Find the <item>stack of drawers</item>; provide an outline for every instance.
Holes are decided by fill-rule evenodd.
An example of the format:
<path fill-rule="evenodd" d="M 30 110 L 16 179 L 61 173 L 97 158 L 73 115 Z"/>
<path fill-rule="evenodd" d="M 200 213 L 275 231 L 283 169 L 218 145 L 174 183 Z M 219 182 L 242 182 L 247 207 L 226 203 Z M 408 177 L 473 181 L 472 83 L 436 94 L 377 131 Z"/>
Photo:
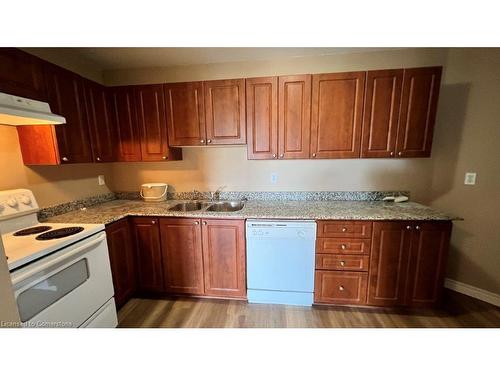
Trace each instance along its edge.
<path fill-rule="evenodd" d="M 316 247 L 315 298 L 315 303 L 342 304 L 365 304 L 366 300 L 372 228 L 372 222 L 368 221 L 318 221 L 318 227 Z"/>

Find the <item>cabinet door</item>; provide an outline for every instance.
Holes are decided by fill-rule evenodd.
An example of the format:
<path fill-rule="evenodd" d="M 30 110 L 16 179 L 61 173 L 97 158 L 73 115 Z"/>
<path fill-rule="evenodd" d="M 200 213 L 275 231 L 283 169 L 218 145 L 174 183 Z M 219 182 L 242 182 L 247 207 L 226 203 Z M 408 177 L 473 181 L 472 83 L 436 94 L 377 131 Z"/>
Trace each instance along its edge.
<path fill-rule="evenodd" d="M 118 161 L 141 161 L 141 150 L 139 130 L 137 124 L 137 120 L 135 108 L 133 87 L 115 87 L 110 89 L 110 95 L 113 112 L 113 120 L 116 124 L 117 138 L 117 157 Z"/>
<path fill-rule="evenodd" d="M 94 162 L 111 162 L 116 160 L 115 152 L 116 136 L 115 126 L 112 120 L 112 114 L 109 105 L 108 93 L 105 87 L 89 80 L 85 80 L 85 98 L 90 134 Z"/>
<path fill-rule="evenodd" d="M 247 147 L 247 159 L 276 159 L 278 150 L 278 125 L 277 121 L 278 91 L 278 81 L 277 77 L 266 77 L 262 78 L 252 78 L 246 80 L 246 107 L 247 113 L 246 117 L 248 142 Z"/>
<path fill-rule="evenodd" d="M 140 132 L 142 161 L 153 161 L 178 160 L 182 154 L 180 149 L 171 150 L 168 145 L 167 127 L 163 85 L 147 85 L 134 87 L 138 124 Z"/>
<path fill-rule="evenodd" d="M 32 99 L 45 101 L 47 99 L 45 83 L 44 82 L 43 62 L 38 58 L 15 48 L 0 48 L 0 92 L 15 95 Z"/>
<path fill-rule="evenodd" d="M 106 227 L 107 242 L 110 260 L 114 289 L 115 293 L 114 296 L 116 305 L 119 307 L 126 303 L 135 292 L 137 287 L 135 264 L 135 253 L 131 238 L 130 228 L 127 220 L 123 219 Z"/>
<path fill-rule="evenodd" d="M 158 292 L 163 291 L 163 280 L 162 257 L 160 241 L 160 236 L 158 220 L 156 218 L 140 217 L 130 219 L 133 230 L 135 242 L 137 257 L 138 278 L 139 288 L 142 291 L 147 291 Z"/>
<path fill-rule="evenodd" d="M 408 272 L 408 266 L 411 238 L 412 231 L 409 222 L 375 222 L 373 225 L 373 231 L 369 278 L 368 297 L 368 304 L 380 306 L 394 306 L 404 304 L 405 288 Z"/>
<path fill-rule="evenodd" d="M 313 75 L 312 94 L 311 152 L 312 158 L 359 158 L 360 150 L 365 72 L 351 72 L 347 73 L 319 74 Z"/>
<path fill-rule="evenodd" d="M 400 109 L 401 89 L 403 77 L 403 69 L 395 70 L 368 71 L 366 84 L 364 110 L 362 144 L 361 157 L 366 158 L 382 158 L 393 157 L 395 154 L 399 113 Z"/>
<path fill-rule="evenodd" d="M 205 119 L 204 109 L 203 88 L 202 82 L 188 82 L 186 83 L 171 83 L 164 86 L 165 92 L 169 145 L 172 146 L 193 146 L 204 145 L 206 140 Z"/>
<path fill-rule="evenodd" d="M 442 67 L 431 67 L 425 68 L 405 69 L 404 72 L 401 107 L 397 140 L 397 155 L 401 157 L 429 157 L 431 150 L 433 131 L 435 122 Z"/>
<path fill-rule="evenodd" d="M 447 255 L 449 247 L 449 243 L 451 232 L 451 222 L 426 222 L 413 225 L 413 230 L 410 255 L 409 279 L 406 297 L 406 303 L 410 305 L 420 307 L 431 306 L 439 302 L 443 287 Z"/>
<path fill-rule="evenodd" d="M 244 227 L 244 220 L 202 220 L 202 227 L 203 254 L 204 270 L 205 294 L 213 296 L 246 297 L 246 275 L 245 271 L 246 265 Z"/>
<path fill-rule="evenodd" d="M 165 285 L 166 291 L 173 293 L 204 295 L 203 269 L 202 248 L 200 219 L 183 218 L 179 219 L 161 218 L 160 223 L 161 239 Z"/>
<path fill-rule="evenodd" d="M 225 80 L 209 81 L 203 82 L 204 89 L 206 128 L 207 144 L 221 145 L 242 144 L 246 144 L 245 98 L 245 79 L 234 79 L 232 80 Z"/>
<path fill-rule="evenodd" d="M 329 271 L 317 270 L 315 273 L 315 285 L 314 298 L 316 303 L 346 304 L 350 305 L 359 304 L 366 304 L 367 275 L 366 272 L 349 272 Z"/>
<path fill-rule="evenodd" d="M 293 76 L 285 76 L 279 77 L 279 107 L 279 125 L 278 129 L 279 139 L 279 158 L 292 159 L 309 158 L 310 154 L 310 120 L 311 98 L 311 75 L 297 75 Z"/>
<path fill-rule="evenodd" d="M 86 113 L 84 87 L 83 79 L 79 76 L 66 70 L 51 64 L 46 64 L 46 71 L 47 89 L 50 106 L 52 110 L 66 118 L 66 124 L 55 126 L 60 159 L 62 163 L 78 163 L 93 162 L 88 127 L 88 121 Z"/>

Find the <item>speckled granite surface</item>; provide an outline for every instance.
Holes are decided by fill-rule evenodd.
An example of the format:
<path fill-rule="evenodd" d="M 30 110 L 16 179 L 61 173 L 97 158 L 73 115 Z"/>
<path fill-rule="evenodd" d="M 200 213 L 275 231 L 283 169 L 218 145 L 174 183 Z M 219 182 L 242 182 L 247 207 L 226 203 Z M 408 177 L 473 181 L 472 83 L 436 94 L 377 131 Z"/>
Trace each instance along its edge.
<path fill-rule="evenodd" d="M 205 210 L 186 212 L 169 211 L 168 209 L 181 201 L 173 200 L 156 203 L 148 203 L 136 200 L 116 200 L 92 206 L 83 210 L 78 210 L 49 218 L 47 221 L 65 223 L 99 223 L 108 224 L 128 216 L 140 216 L 191 217 L 257 219 L 320 219 L 343 220 L 458 220 L 461 219 L 419 204 L 411 202 L 399 203 L 376 201 L 248 201 L 242 210 L 234 212 L 209 212 Z"/>

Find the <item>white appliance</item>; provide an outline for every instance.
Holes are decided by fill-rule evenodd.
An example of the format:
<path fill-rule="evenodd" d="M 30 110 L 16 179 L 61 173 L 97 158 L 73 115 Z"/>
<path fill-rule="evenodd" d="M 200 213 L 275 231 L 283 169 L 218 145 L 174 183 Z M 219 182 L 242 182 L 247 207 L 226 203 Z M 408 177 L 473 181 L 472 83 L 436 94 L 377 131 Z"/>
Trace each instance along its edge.
<path fill-rule="evenodd" d="M 0 124 L 5 125 L 21 126 L 22 125 L 39 125 L 64 124 L 67 120 L 62 116 L 58 115 L 51 112 L 50 107 L 48 103 L 3 93 L 0 92 Z"/>
<path fill-rule="evenodd" d="M 316 223 L 312 221 L 283 221 L 247 220 L 246 225 L 247 251 L 247 293 L 248 301 L 252 303 L 266 303 L 311 306 L 313 302 L 314 284 Z"/>
<path fill-rule="evenodd" d="M 79 224 L 39 223 L 37 217 L 39 208 L 31 191 L 24 189 L 0 191 L 0 228 L 15 298 L 21 320 L 21 325 L 27 327 L 116 327 L 117 323 L 116 310 L 113 297 L 114 294 L 104 224 Z"/>

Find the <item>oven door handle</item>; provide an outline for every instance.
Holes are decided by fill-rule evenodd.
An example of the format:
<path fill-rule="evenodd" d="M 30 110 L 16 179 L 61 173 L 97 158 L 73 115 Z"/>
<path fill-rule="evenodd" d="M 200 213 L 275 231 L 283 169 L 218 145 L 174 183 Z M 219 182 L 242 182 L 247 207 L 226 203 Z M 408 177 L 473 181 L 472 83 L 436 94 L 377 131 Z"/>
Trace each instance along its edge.
<path fill-rule="evenodd" d="M 60 257 L 56 257 L 48 262 L 38 266 L 25 273 L 20 273 L 22 274 L 12 276 L 12 284 L 15 288 L 15 286 L 23 281 L 44 270 L 62 262 L 67 259 L 73 257 L 79 253 L 84 253 L 88 251 L 96 245 L 100 243 L 106 239 L 106 234 L 102 233 L 100 236 L 93 240 L 82 245 L 77 247 L 69 252 L 65 254 Z"/>

